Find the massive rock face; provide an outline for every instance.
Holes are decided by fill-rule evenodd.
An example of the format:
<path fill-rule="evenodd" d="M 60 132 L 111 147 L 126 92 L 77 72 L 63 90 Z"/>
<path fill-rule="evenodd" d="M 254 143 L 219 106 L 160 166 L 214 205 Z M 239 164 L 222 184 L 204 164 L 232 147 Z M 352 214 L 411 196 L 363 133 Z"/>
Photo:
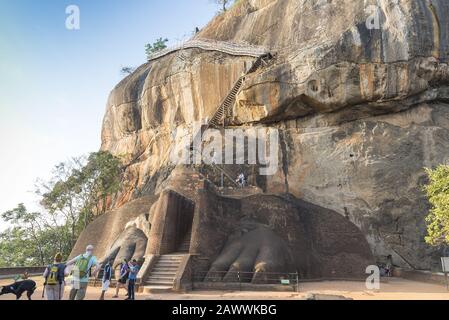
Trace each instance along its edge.
<path fill-rule="evenodd" d="M 243 128 L 248 126 L 276 128 L 280 131 L 279 169 L 275 175 L 254 180 L 266 193 L 277 194 L 289 193 L 302 200 L 337 212 L 359 227 L 376 258 L 391 254 L 395 264 L 421 269 L 436 267 L 438 253 L 423 243 L 425 228 L 424 217 L 429 207 L 420 188 L 425 181 L 424 167 L 432 167 L 449 160 L 449 3 L 445 0 L 244 0 L 235 5 L 230 11 L 213 19 L 195 38 L 244 43 L 268 47 L 275 57 L 268 65 L 247 77 L 233 107 L 231 125 Z M 109 99 L 102 134 L 102 149 L 125 157 L 127 175 L 123 191 L 115 205 L 119 207 L 137 198 L 157 194 L 164 189 L 173 168 L 168 159 L 171 146 L 177 142 L 174 133 L 181 128 L 191 128 L 193 122 L 211 118 L 236 81 L 255 60 L 250 57 L 234 56 L 219 52 L 190 49 L 179 51 L 143 65 L 114 89 Z"/>

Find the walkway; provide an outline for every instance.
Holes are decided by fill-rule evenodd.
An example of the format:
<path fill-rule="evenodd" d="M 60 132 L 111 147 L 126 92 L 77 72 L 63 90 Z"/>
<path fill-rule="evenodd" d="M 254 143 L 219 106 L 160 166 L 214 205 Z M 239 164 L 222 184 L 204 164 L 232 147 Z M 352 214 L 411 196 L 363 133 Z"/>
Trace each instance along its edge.
<path fill-rule="evenodd" d="M 144 300 L 148 299 L 161 300 L 218 300 L 303 300 L 312 294 L 323 295 L 330 298 L 335 297 L 345 297 L 360 300 L 449 300 L 449 293 L 443 285 L 432 284 L 407 280 L 399 278 L 391 278 L 385 283 L 381 283 L 381 289 L 376 291 L 367 290 L 363 282 L 335 281 L 312 282 L 301 284 L 301 293 L 287 292 L 251 292 L 229 291 L 195 291 L 184 294 L 173 293 L 149 295 L 147 294 L 136 294 L 137 300 Z M 101 288 L 97 287 L 95 288 L 89 287 L 88 291 L 87 298 L 93 300 L 97 300 L 100 295 Z M 121 295 L 120 299 L 112 299 L 113 291 L 111 289 L 106 296 L 106 300 L 123 300 L 125 292 L 121 289 Z M 41 282 L 39 281 L 40 286 L 33 297 L 36 300 L 41 300 L 42 292 Z M 0 296 L 0 300 L 14 300 L 14 296 L 9 295 Z M 8 284 L 3 279 L 0 285 Z M 67 288 L 66 295 L 69 293 Z"/>
<path fill-rule="evenodd" d="M 207 51 L 216 51 L 225 53 L 230 55 L 239 56 L 248 56 L 257 58 L 264 55 L 268 54 L 270 52 L 267 48 L 260 46 L 255 46 L 246 44 L 230 42 L 219 41 L 204 39 L 193 39 L 195 40 L 190 40 L 179 45 L 165 49 L 150 55 L 148 61 L 153 61 L 175 52 L 187 49 L 201 49 Z"/>

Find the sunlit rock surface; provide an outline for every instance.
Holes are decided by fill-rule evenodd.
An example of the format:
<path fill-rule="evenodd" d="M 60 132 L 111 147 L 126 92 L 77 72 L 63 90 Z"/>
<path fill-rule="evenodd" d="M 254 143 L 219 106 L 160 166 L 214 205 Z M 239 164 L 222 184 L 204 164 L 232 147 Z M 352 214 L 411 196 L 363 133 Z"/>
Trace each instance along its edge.
<path fill-rule="evenodd" d="M 233 108 L 232 125 L 244 128 L 250 125 L 280 129 L 279 169 L 274 176 L 254 178 L 254 182 L 262 191 L 272 194 L 289 193 L 309 203 L 332 210 L 346 218 L 358 227 L 378 260 L 389 254 L 393 255 L 394 263 L 401 266 L 425 269 L 437 266 L 439 253 L 424 244 L 425 223 L 424 218 L 429 206 L 420 187 L 426 180 L 423 168 L 449 161 L 449 3 L 445 0 L 365 0 L 243 0 L 225 14 L 216 17 L 195 37 L 265 46 L 276 57 L 258 71 L 248 76 Z M 116 201 L 110 215 L 120 215 L 120 208 L 136 198 L 158 194 L 168 186 L 172 171 L 168 153 L 175 140 L 175 129 L 191 127 L 193 122 L 211 118 L 236 81 L 253 64 L 254 58 L 188 48 L 143 65 L 134 73 L 126 78 L 112 91 L 107 106 L 102 135 L 102 149 L 123 157 L 127 166 L 123 192 Z M 114 234 L 118 237 L 128 223 L 114 217 Z M 99 243 L 103 243 L 104 225 L 94 221 Z M 380 29 L 370 29 L 372 17 L 377 11 Z M 89 237 L 82 235 L 77 248 L 81 247 Z M 98 255 L 106 254 L 107 248 L 102 245 Z"/>

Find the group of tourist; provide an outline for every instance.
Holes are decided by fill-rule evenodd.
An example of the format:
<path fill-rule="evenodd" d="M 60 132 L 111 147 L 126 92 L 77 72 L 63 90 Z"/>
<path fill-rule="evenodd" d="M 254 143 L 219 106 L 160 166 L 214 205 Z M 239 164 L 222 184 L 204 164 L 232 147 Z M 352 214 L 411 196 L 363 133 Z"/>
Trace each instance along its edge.
<path fill-rule="evenodd" d="M 66 277 L 70 276 L 70 282 L 71 289 L 69 295 L 69 300 L 84 300 L 87 292 L 90 276 L 96 278 L 103 267 L 102 283 L 102 291 L 99 300 L 104 300 L 106 292 L 109 290 L 113 276 L 115 271 L 112 260 L 106 261 L 104 268 L 93 254 L 94 247 L 90 245 L 86 247 L 86 252 L 65 263 L 63 262 L 63 258 L 60 253 L 56 254 L 53 263 L 47 267 L 43 275 L 45 280 L 43 296 L 46 295 L 47 300 L 63 300 L 66 283 Z M 128 261 L 125 258 L 118 267 L 119 271 L 114 298 L 118 298 L 119 294 L 120 288 L 127 288 L 127 300 L 135 300 L 135 286 L 138 272 L 140 268 L 136 260 Z"/>

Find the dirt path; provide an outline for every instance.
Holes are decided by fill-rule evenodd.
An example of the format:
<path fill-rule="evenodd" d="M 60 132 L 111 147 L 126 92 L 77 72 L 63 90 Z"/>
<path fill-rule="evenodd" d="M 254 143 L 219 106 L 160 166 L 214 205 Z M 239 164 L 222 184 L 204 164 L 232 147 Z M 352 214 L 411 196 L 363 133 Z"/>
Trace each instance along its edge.
<path fill-rule="evenodd" d="M 302 284 L 300 293 L 288 292 L 258 292 L 222 291 L 196 291 L 183 294 L 173 293 L 148 295 L 150 294 L 136 294 L 136 300 L 143 300 L 149 299 L 156 300 L 261 300 L 303 300 L 311 294 L 317 294 L 335 296 L 341 296 L 358 300 L 449 300 L 449 293 L 444 286 L 440 285 L 424 283 L 394 278 L 385 283 L 381 283 L 381 288 L 377 291 L 373 291 L 367 290 L 363 282 L 330 281 L 306 283 Z M 91 300 L 98 300 L 102 289 L 98 288 L 89 287 L 86 299 Z M 42 300 L 42 281 L 39 279 L 34 279 L 38 284 L 38 289 L 32 298 L 35 300 Z M 107 300 L 125 300 L 125 293 L 122 289 L 119 299 L 113 299 L 114 289 L 111 289 L 106 295 Z M 6 296 L 0 296 L 0 300 L 15 300 L 14 296 L 8 295 Z M 0 285 L 10 284 L 12 282 L 1 280 Z M 67 299 L 69 288 L 66 288 L 64 298 Z"/>

